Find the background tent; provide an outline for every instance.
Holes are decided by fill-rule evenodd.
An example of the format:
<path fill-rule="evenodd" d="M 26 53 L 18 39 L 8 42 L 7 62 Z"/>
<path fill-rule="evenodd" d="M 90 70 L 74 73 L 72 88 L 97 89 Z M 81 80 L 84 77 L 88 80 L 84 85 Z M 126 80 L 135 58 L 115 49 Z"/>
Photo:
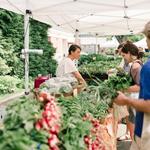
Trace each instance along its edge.
<path fill-rule="evenodd" d="M 134 43 L 136 46 L 144 48 L 144 49 L 147 48 L 146 38 L 143 38 L 143 39 L 139 41 Z"/>
<path fill-rule="evenodd" d="M 119 43 L 117 39 L 114 37 L 110 40 L 109 40 L 106 38 L 105 37 L 101 38 L 97 38 L 97 39 L 94 37 L 85 37 L 81 38 L 80 36 L 80 44 L 83 45 L 92 45 L 92 44 L 96 45 L 96 44 L 101 46 L 99 47 L 108 48 L 114 48 L 118 47 Z"/>

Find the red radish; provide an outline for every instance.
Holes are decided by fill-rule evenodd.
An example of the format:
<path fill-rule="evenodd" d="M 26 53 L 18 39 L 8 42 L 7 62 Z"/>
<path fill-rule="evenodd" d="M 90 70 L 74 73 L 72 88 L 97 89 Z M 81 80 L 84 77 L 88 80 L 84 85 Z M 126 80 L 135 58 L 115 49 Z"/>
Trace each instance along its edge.
<path fill-rule="evenodd" d="M 39 131 L 42 127 L 41 123 L 39 122 L 38 122 L 35 124 L 35 128 Z"/>
<path fill-rule="evenodd" d="M 36 129 L 38 130 L 42 129 L 41 128 L 45 130 L 50 134 L 50 138 L 48 138 L 48 142 L 50 149 L 51 150 L 59 150 L 58 146 L 56 145 L 59 141 L 57 137 L 57 133 L 58 135 L 60 128 L 60 124 L 59 126 L 60 120 L 61 112 L 59 107 L 58 107 L 54 97 L 49 94 L 45 92 L 41 92 L 39 95 L 39 100 L 42 101 L 46 101 L 45 108 L 44 106 L 44 111 L 42 113 L 42 119 L 39 120 L 35 125 Z"/>
<path fill-rule="evenodd" d="M 53 146 L 55 147 L 50 148 L 50 150 L 59 150 L 58 146 Z"/>
<path fill-rule="evenodd" d="M 51 134 L 58 134 L 59 130 L 60 130 L 60 126 L 57 124 L 56 124 L 53 126 L 52 127 L 50 131 Z"/>
<path fill-rule="evenodd" d="M 47 99 L 48 94 L 45 92 L 41 92 L 39 95 L 39 97 L 43 97 L 44 100 Z"/>
<path fill-rule="evenodd" d="M 42 124 L 44 129 L 49 130 L 49 127 L 47 123 L 46 119 L 42 119 Z"/>
<path fill-rule="evenodd" d="M 39 101 L 43 102 L 44 100 L 44 98 L 39 96 L 39 98 L 38 96 Z"/>
<path fill-rule="evenodd" d="M 90 144 L 90 140 L 89 136 L 85 136 L 84 138 L 84 142 L 87 144 Z"/>
<path fill-rule="evenodd" d="M 49 95 L 48 94 L 46 100 L 51 101 L 51 96 Z"/>
<path fill-rule="evenodd" d="M 49 139 L 48 137 L 48 143 L 50 146 L 51 147 L 57 146 L 56 145 L 59 141 L 56 135 L 54 134 L 53 133 Z"/>

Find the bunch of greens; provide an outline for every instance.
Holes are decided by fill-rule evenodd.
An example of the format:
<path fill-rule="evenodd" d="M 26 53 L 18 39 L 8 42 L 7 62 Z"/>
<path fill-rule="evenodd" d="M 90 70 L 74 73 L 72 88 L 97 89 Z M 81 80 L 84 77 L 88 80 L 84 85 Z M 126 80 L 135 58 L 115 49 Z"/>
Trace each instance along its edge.
<path fill-rule="evenodd" d="M 38 149 L 36 148 L 40 146 L 40 149 L 43 150 L 48 150 L 47 139 L 48 135 L 46 132 L 42 132 L 42 133 L 36 130 L 34 126 L 34 122 L 36 121 L 36 117 L 38 117 L 41 113 L 41 104 L 37 101 L 27 98 L 22 97 L 21 99 L 9 106 L 8 105 L 7 111 L 7 115 L 4 121 L 4 128 L 0 130 L 0 149 L 3 150 L 21 150 Z"/>
<path fill-rule="evenodd" d="M 84 64 L 88 64 L 92 62 L 105 61 L 109 61 L 107 62 L 112 61 L 116 59 L 114 56 L 110 56 L 97 54 L 90 54 L 88 55 L 82 55 L 79 60 L 79 66 Z"/>
<path fill-rule="evenodd" d="M 118 57 L 113 57 L 113 59 L 108 61 L 106 58 L 109 56 L 105 56 L 104 59 L 105 60 L 93 61 L 92 61 L 87 64 L 85 63 L 79 66 L 79 71 L 85 80 L 89 82 L 90 81 L 94 79 L 98 79 L 102 80 L 102 81 L 107 79 L 108 77 L 107 73 L 109 69 L 110 70 L 112 68 L 114 68 L 119 65 L 120 61 L 120 58 Z"/>
<path fill-rule="evenodd" d="M 129 74 L 128 74 L 124 72 L 118 72 L 117 75 L 113 75 L 108 78 L 108 80 L 106 80 L 103 82 L 97 82 L 97 85 L 99 86 L 90 86 L 89 89 L 94 92 L 97 99 L 106 103 L 110 106 L 112 105 L 113 100 L 117 95 L 117 91 L 123 91 L 127 89 L 131 84 L 132 80 Z"/>
<path fill-rule="evenodd" d="M 62 97 L 58 99 L 59 105 L 61 106 L 62 114 L 62 119 L 61 128 L 59 134 L 59 138 L 60 142 L 59 146 L 60 150 L 78 150 L 76 149 L 85 150 L 86 148 L 86 146 L 84 142 L 84 136 L 89 135 L 90 131 L 90 130 L 92 127 L 91 123 L 88 121 L 83 121 L 83 114 L 85 114 L 86 104 L 88 104 L 81 99 L 79 98 L 72 98 L 68 99 L 64 97 Z"/>

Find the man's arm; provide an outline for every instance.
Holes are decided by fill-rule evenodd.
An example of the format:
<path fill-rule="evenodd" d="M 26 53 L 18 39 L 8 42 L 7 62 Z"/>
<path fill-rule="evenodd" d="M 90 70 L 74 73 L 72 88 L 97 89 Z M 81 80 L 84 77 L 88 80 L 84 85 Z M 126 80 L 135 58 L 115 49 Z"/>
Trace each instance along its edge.
<path fill-rule="evenodd" d="M 129 99 L 128 101 L 128 105 L 133 107 L 138 111 L 140 111 L 146 113 L 150 113 L 150 100 L 146 100 L 146 101 L 142 99 L 138 100 L 140 99 L 136 100 L 138 99 Z"/>
<path fill-rule="evenodd" d="M 138 100 L 140 99 L 133 99 L 126 96 L 121 92 L 118 92 L 119 94 L 115 100 L 114 101 L 116 104 L 121 105 L 126 105 L 134 107 L 137 111 L 140 111 L 146 113 L 150 113 L 150 100 L 146 100 L 146 101 L 142 99 Z"/>

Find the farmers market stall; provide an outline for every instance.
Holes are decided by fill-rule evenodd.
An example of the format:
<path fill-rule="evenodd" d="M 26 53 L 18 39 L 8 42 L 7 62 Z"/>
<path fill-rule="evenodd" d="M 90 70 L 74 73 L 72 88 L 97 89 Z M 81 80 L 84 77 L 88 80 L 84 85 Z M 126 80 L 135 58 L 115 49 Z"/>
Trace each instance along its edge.
<path fill-rule="evenodd" d="M 3 128 L 0 129 L 0 138 L 1 140 L 0 149 L 17 150 L 27 150 L 31 149 L 44 150 L 108 150 L 116 150 L 116 139 L 117 117 L 115 109 L 113 107 L 113 100 L 116 96 L 118 90 L 123 90 L 127 88 L 130 84 L 130 77 L 126 73 L 121 70 L 118 70 L 118 73 L 108 77 L 108 79 L 102 80 L 98 80 L 94 79 L 95 84 L 92 84 L 86 87 L 86 89 L 82 90 L 75 96 L 71 95 L 66 95 L 68 94 L 78 87 L 77 81 L 71 78 L 50 78 L 41 84 L 40 85 L 37 91 L 37 95 L 36 99 L 32 97 L 22 97 L 12 104 L 8 106 L 6 110 L 7 112 L 6 119 L 5 117 Z M 100 58 L 102 56 L 96 56 L 96 59 Z M 112 61 L 118 61 L 116 58 Z M 106 62 L 109 61 L 107 57 Z"/>

